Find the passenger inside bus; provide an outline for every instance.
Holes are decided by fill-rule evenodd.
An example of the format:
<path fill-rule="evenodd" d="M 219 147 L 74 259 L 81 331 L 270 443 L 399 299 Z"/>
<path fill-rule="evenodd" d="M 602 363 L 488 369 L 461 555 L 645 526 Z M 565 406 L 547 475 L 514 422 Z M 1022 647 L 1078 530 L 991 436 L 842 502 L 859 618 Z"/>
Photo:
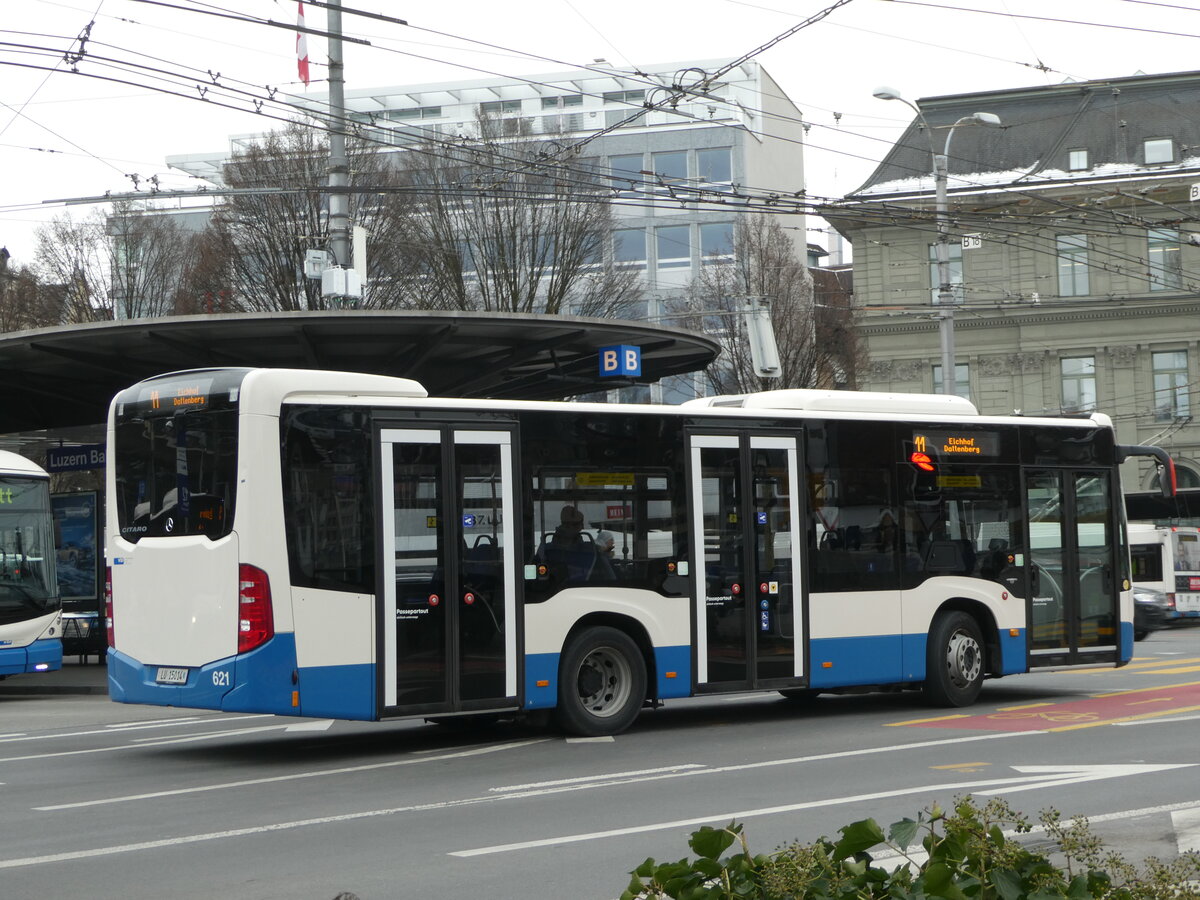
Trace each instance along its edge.
<path fill-rule="evenodd" d="M 551 566 L 562 570 L 568 583 L 595 581 L 611 581 L 615 577 L 608 559 L 600 552 L 593 537 L 584 530 L 585 520 L 582 512 L 577 507 L 566 505 L 560 511 L 560 523 L 539 551 L 538 556 Z"/>

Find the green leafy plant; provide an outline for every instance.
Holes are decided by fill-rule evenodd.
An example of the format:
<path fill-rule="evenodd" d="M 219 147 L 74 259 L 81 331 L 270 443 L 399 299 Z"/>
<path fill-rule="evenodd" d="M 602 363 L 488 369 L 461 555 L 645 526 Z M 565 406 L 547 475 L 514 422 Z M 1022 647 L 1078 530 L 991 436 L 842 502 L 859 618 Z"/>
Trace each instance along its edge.
<path fill-rule="evenodd" d="M 919 900 L 1088 900 L 1177 900 L 1200 897 L 1200 858 L 1189 853 L 1168 864 L 1150 857 L 1139 868 L 1103 846 L 1082 817 L 1065 821 L 1056 810 L 1043 811 L 1038 828 L 997 798 L 980 807 L 970 798 L 959 798 L 949 814 L 937 806 L 893 824 L 886 832 L 871 818 L 841 828 L 837 842 L 824 837 L 807 844 L 796 843 L 763 855 L 752 854 L 741 824 L 733 823 L 723 828 L 704 827 L 692 834 L 689 844 L 696 858 L 661 864 L 650 858 L 635 869 L 621 900 Z M 1037 830 L 1046 833 L 1055 849 L 1048 855 L 1023 845 L 1020 838 Z M 895 863 L 889 868 L 874 862 L 881 855 Z"/>

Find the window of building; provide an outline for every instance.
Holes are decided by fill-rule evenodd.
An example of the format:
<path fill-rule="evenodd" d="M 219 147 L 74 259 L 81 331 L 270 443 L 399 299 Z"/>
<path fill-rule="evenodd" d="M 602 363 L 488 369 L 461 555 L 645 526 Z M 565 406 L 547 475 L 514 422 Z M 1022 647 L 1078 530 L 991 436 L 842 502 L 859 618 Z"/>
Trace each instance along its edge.
<path fill-rule="evenodd" d="M 732 261 L 734 257 L 733 241 L 734 231 L 733 223 L 706 223 L 700 225 L 700 244 L 701 264 L 719 263 Z"/>
<path fill-rule="evenodd" d="M 658 268 L 677 268 L 690 266 L 690 227 L 686 225 L 658 226 L 655 230 L 657 261 Z"/>
<path fill-rule="evenodd" d="M 484 102 L 479 105 L 483 113 L 490 114 L 519 113 L 522 107 L 522 100 L 501 100 Z"/>
<path fill-rule="evenodd" d="M 432 107 L 423 107 L 389 110 L 382 113 L 383 117 L 394 120 L 399 120 L 440 117 L 443 109 L 439 106 Z"/>
<path fill-rule="evenodd" d="M 1188 366 L 1187 353 L 1183 350 L 1156 352 L 1152 353 L 1152 365 L 1155 412 L 1155 421 L 1164 422 L 1190 415 Z"/>
<path fill-rule="evenodd" d="M 643 166 L 643 155 L 639 154 L 634 154 L 611 156 L 609 160 L 609 168 L 612 178 L 612 187 L 622 190 L 618 197 L 633 197 L 638 196 L 636 188 L 640 187 L 645 178 L 641 173 Z"/>
<path fill-rule="evenodd" d="M 613 262 L 618 265 L 639 268 L 644 268 L 646 264 L 646 237 L 644 229 L 618 229 L 613 232 Z"/>
<path fill-rule="evenodd" d="M 656 181 L 669 185 L 681 185 L 687 182 L 687 151 L 669 151 L 669 152 L 652 153 L 652 169 L 656 177 Z"/>
<path fill-rule="evenodd" d="M 954 393 L 958 396 L 970 400 L 969 365 L 955 363 L 955 376 Z M 943 381 L 943 367 L 939 364 L 933 366 L 933 392 L 939 394 L 944 392 Z"/>
<path fill-rule="evenodd" d="M 1068 167 L 1070 171 L 1079 171 L 1088 169 L 1088 149 L 1070 149 L 1068 152 Z"/>
<path fill-rule="evenodd" d="M 641 104 L 645 99 L 645 90 L 630 90 L 628 91 L 618 91 L 604 92 L 603 97 L 604 102 L 620 102 Z"/>
<path fill-rule="evenodd" d="M 575 107 L 583 105 L 583 97 L 580 93 L 571 95 L 551 96 L 541 98 L 541 105 L 543 109 L 551 109 L 563 107 Z"/>
<path fill-rule="evenodd" d="M 1180 232 L 1174 229 L 1149 229 L 1148 234 L 1148 258 L 1150 287 L 1152 291 L 1163 290 L 1177 290 L 1182 288 L 1181 252 Z"/>
<path fill-rule="evenodd" d="M 731 153 L 730 148 L 697 150 L 697 172 L 699 182 L 705 186 L 730 186 L 732 182 Z"/>
<path fill-rule="evenodd" d="M 1144 141 L 1144 163 L 1149 164 L 1169 163 L 1174 161 L 1174 149 L 1173 138 L 1155 138 Z"/>
<path fill-rule="evenodd" d="M 957 304 L 963 302 L 964 296 L 964 279 L 962 249 L 961 242 L 949 242 L 947 246 L 948 254 L 948 281 L 953 302 Z M 929 244 L 929 263 L 931 294 L 931 302 L 936 305 L 940 302 L 939 297 L 941 289 L 941 275 L 937 261 L 937 243 Z"/>
<path fill-rule="evenodd" d="M 605 127 L 609 128 L 618 126 L 625 122 L 635 122 L 635 124 L 646 125 L 643 110 L 634 108 L 623 108 L 621 109 L 613 109 L 605 111 Z"/>
<path fill-rule="evenodd" d="M 1084 296 L 1090 293 L 1088 265 L 1088 257 L 1087 236 L 1082 234 L 1057 235 L 1056 245 L 1058 259 L 1058 283 L 1060 296 Z"/>
<path fill-rule="evenodd" d="M 1094 357 L 1080 357 L 1064 358 L 1060 360 L 1061 372 L 1062 407 L 1064 412 L 1084 412 L 1094 410 L 1096 403 L 1096 374 Z"/>

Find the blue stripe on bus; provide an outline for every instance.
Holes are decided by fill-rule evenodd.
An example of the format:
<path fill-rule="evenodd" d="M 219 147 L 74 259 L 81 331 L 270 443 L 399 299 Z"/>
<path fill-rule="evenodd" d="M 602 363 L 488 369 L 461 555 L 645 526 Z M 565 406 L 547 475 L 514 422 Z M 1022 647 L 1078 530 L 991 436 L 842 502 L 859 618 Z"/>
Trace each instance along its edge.
<path fill-rule="evenodd" d="M 896 683 L 912 683 L 925 681 L 928 634 L 913 634 L 851 637 L 813 640 L 810 652 L 812 662 L 810 684 L 813 688 Z M 1000 673 L 1005 675 L 1027 672 L 1026 635 L 1023 628 L 1013 637 L 1006 628 L 998 634 L 1000 650 Z"/>
<path fill-rule="evenodd" d="M 301 668 L 299 678 L 300 715 L 307 716 L 362 720 L 374 720 L 378 718 L 376 707 L 376 667 L 372 664 L 349 665 L 313 667 Z"/>
<path fill-rule="evenodd" d="M 186 683 L 182 685 L 157 684 L 158 665 L 146 665 L 117 650 L 110 649 L 108 657 L 108 679 L 110 698 L 119 702 L 218 710 L 300 715 L 300 710 L 292 706 L 292 674 L 296 665 L 294 635 L 281 632 L 260 648 L 240 656 L 223 659 L 189 670 Z"/>
<path fill-rule="evenodd" d="M 998 636 L 1001 654 L 1000 667 L 1000 674 L 1005 675 L 1028 672 L 1027 647 L 1027 636 L 1026 629 L 1018 629 L 1017 637 L 1011 636 L 1008 629 L 1000 629 Z"/>
<path fill-rule="evenodd" d="M 690 696 L 692 676 L 691 663 L 692 652 L 690 645 L 654 648 L 657 676 L 657 689 L 659 699 Z M 673 677 L 667 677 L 668 673 L 674 673 Z"/>
<path fill-rule="evenodd" d="M 658 698 L 674 698 L 690 696 L 692 692 L 691 681 L 691 646 L 654 647 Z M 552 708 L 556 706 L 558 689 L 557 678 L 560 654 L 554 653 L 528 654 L 525 659 L 526 709 Z M 667 677 L 667 673 L 674 673 L 674 677 Z"/>
<path fill-rule="evenodd" d="M 44 665 L 44 671 L 61 669 L 63 653 L 61 640 L 55 638 L 38 640 L 26 646 L 0 649 L 0 675 L 12 675 L 38 672 L 37 666 Z"/>
<path fill-rule="evenodd" d="M 1127 662 L 1132 659 L 1133 655 L 1134 633 L 1134 626 L 1132 622 L 1121 622 L 1120 639 L 1120 661 Z"/>
<path fill-rule="evenodd" d="M 812 640 L 810 646 L 811 671 L 810 686 L 814 688 L 889 683 L 920 679 L 924 677 L 924 635 L 908 636 L 917 638 L 921 646 L 921 653 L 914 654 L 920 665 L 920 675 L 911 675 L 906 679 L 902 673 L 902 652 L 909 649 L 908 657 L 914 656 L 912 649 L 902 646 L 909 642 L 899 635 L 880 635 L 817 639 Z"/>
<path fill-rule="evenodd" d="M 527 654 L 525 658 L 525 709 L 540 709 L 553 708 L 557 701 L 557 676 L 560 653 L 540 653 L 538 654 Z M 545 682 L 544 686 L 539 686 L 539 682 Z"/>

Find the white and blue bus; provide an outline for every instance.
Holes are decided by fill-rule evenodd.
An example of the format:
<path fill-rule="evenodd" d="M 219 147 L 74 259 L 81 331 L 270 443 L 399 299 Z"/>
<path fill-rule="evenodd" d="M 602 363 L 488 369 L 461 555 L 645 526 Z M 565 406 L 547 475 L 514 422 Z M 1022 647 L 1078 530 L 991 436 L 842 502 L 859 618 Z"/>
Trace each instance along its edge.
<path fill-rule="evenodd" d="M 797 699 L 864 688 L 919 689 L 936 705 L 973 703 L 984 680 L 1042 667 L 1123 665 L 1132 657 L 1133 609 L 1118 464 L 1132 453 L 1166 458 L 1157 448 L 1119 446 L 1108 418 L 988 418 L 957 396 L 786 391 L 707 399 L 676 407 L 433 398 L 407 378 L 303 370 L 211 369 L 156 376 L 120 392 L 110 406 L 107 455 L 109 687 L 118 702 L 365 720 L 552 712 L 564 730 L 587 735 L 619 733 L 646 707 L 693 695 L 769 690 Z"/>
<path fill-rule="evenodd" d="M 56 548 L 53 517 L 50 504 L 49 476 L 40 466 L 15 453 L 0 450 L 0 677 L 61 669 L 63 658 L 61 604 L 56 578 Z"/>

